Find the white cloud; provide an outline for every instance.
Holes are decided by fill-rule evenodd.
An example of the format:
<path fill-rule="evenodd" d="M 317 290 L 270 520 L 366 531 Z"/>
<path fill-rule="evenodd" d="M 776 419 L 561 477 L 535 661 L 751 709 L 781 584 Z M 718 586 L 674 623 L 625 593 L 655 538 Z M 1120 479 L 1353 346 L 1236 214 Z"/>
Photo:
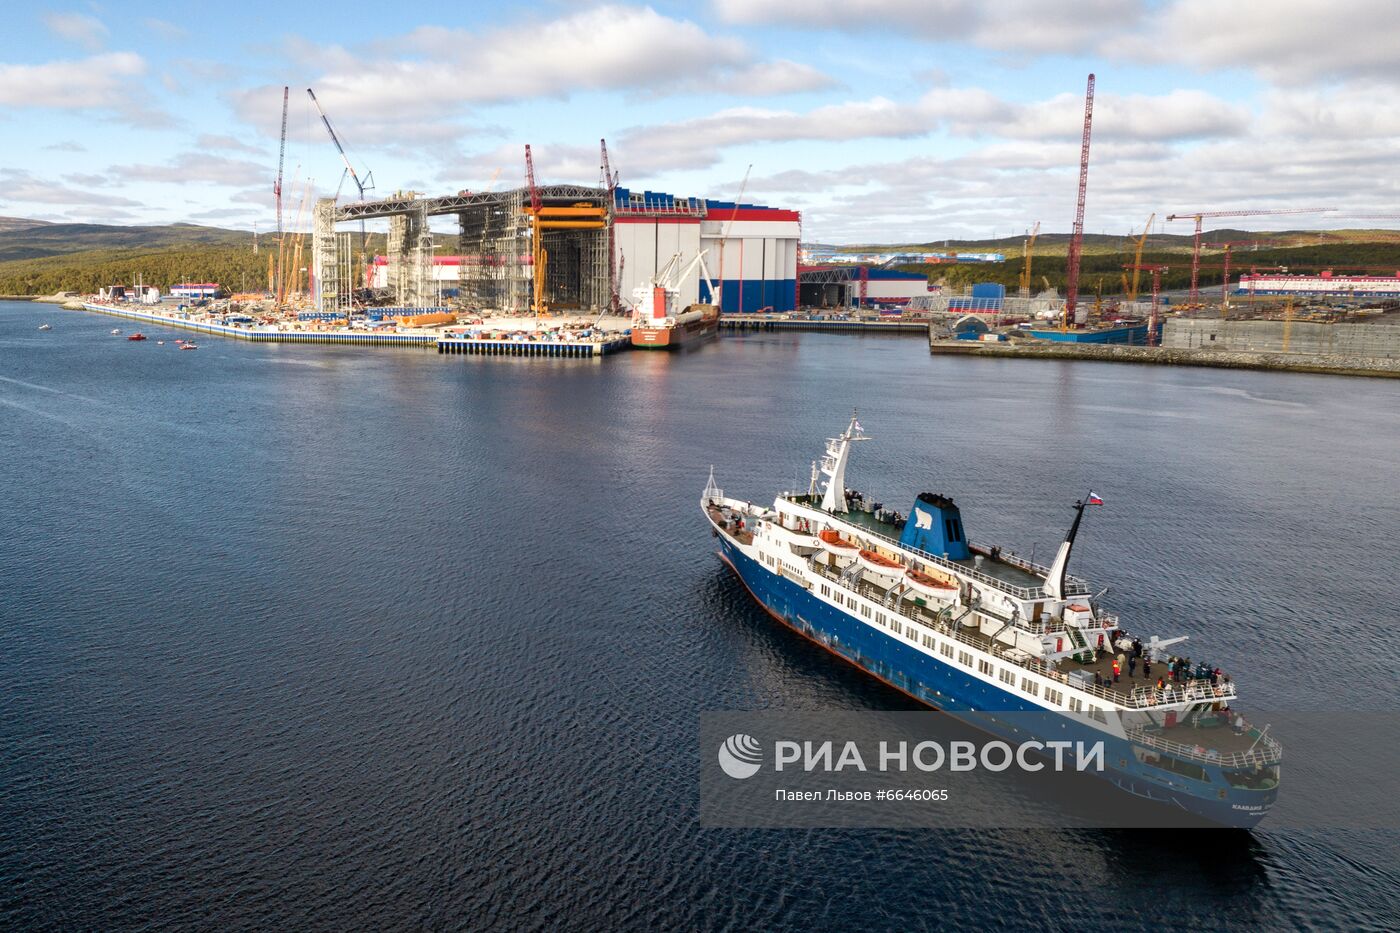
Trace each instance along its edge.
<path fill-rule="evenodd" d="M 233 136 L 213 134 L 200 134 L 196 140 L 196 148 L 206 150 L 247 153 L 261 155 L 265 153 L 261 147 L 251 145 Z"/>
<path fill-rule="evenodd" d="M 146 73 L 146 62 L 140 55 L 128 52 L 113 52 L 93 56 L 78 61 L 58 60 L 35 65 L 17 64 L 0 64 L 0 105 L 16 107 L 46 107 L 66 109 L 92 109 L 124 106 L 128 101 L 130 80 Z"/>
<path fill-rule="evenodd" d="M 443 140 L 460 137 L 465 107 L 549 98 L 562 99 L 592 91 L 620 91 L 643 95 L 708 91 L 748 96 L 771 96 L 831 87 L 832 81 L 812 66 L 785 60 L 761 61 L 741 39 L 715 34 L 693 21 L 668 17 L 648 7 L 606 5 L 573 12 L 555 19 L 526 21 L 479 33 L 443 27 L 425 27 L 354 50 L 339 46 L 320 46 L 298 39 L 288 41 L 285 54 L 306 71 L 320 73 L 309 82 L 337 125 L 361 145 L 385 145 L 396 141 Z M 230 100 L 238 116 L 270 136 L 277 133 L 279 86 L 271 85 L 234 92 Z"/>
<path fill-rule="evenodd" d="M 1008 101 L 980 88 L 934 88 L 913 102 L 896 102 L 883 97 L 825 105 L 804 112 L 755 108 L 732 108 L 703 117 L 627 130 L 618 141 L 620 157 L 634 170 L 642 173 L 677 168 L 703 168 L 717 163 L 723 148 L 779 142 L 917 138 L 941 129 L 954 136 L 973 138 L 989 137 L 1037 142 L 1078 141 L 1082 130 L 1083 99 L 1076 94 L 1061 94 L 1047 100 L 1025 103 Z M 1198 91 L 1177 90 L 1161 96 L 1099 94 L 1095 106 L 1095 138 L 1100 143 L 1198 140 L 1241 134 L 1249 121 L 1249 111 Z"/>
<path fill-rule="evenodd" d="M 104 45 L 108 32 L 107 27 L 100 21 L 93 17 L 78 13 L 48 13 L 42 18 L 50 31 L 61 38 L 92 50 L 100 49 Z"/>
<path fill-rule="evenodd" d="M 178 184 L 200 183 L 233 186 L 248 186 L 265 179 L 270 190 L 273 171 L 261 164 L 242 159 L 215 156 L 205 152 L 185 152 L 174 157 L 164 164 L 130 164 L 113 166 L 108 171 L 114 177 L 123 181 L 145 181 Z"/>
<path fill-rule="evenodd" d="M 160 19 L 152 17 L 143 21 L 146 28 L 151 32 L 168 41 L 174 42 L 182 40 L 188 37 L 188 31 L 179 25 Z"/>
<path fill-rule="evenodd" d="M 6 203 L 77 205 L 88 207 L 140 207 L 140 202 L 116 195 L 103 194 L 40 178 L 23 169 L 0 168 L 0 197 Z"/>
<path fill-rule="evenodd" d="M 822 28 L 846 31 L 882 31 L 940 42 L 969 42 L 991 49 L 1042 52 L 1083 52 L 1104 39 L 1128 30 L 1143 17 L 1143 0 L 1080 0 L 1070 5 L 1031 0 L 1002 0 L 996 3 L 979 0 L 714 0 L 713 7 L 724 21 L 741 24 L 773 24 L 798 28 Z"/>
<path fill-rule="evenodd" d="M 1392 84 L 1400 80 L 1400 23 L 1392 0 L 1274 0 L 1263 6 L 1255 0 L 1173 0 L 1158 12 L 1144 34 L 1128 51 L 1151 55 L 1155 61 L 1189 61 L 1207 69 L 1250 68 L 1274 84 L 1292 87 L 1330 78 L 1380 80 Z"/>

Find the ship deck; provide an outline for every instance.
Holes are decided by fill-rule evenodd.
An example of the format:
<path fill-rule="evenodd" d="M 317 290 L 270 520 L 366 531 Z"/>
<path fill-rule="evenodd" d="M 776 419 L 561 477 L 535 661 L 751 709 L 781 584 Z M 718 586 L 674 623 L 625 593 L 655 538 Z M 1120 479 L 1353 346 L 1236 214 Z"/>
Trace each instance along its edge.
<path fill-rule="evenodd" d="M 1012 587 L 1031 588 L 1045 586 L 1045 578 L 984 552 L 969 559 L 950 561 L 971 571 L 978 571 Z M 894 523 L 883 521 L 873 513 L 856 508 L 838 517 L 839 519 L 887 538 L 898 541 L 903 533 L 905 522 Z M 809 496 L 800 495 L 786 497 L 791 501 L 816 508 L 817 503 Z"/>

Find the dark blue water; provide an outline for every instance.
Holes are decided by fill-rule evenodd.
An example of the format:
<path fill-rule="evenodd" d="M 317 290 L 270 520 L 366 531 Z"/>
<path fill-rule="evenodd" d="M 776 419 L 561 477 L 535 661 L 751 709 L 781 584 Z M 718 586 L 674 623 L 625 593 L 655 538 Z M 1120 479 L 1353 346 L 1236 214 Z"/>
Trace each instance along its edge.
<path fill-rule="evenodd" d="M 0 551 L 0 928 L 124 929 L 619 928 L 750 929 L 1013 927 L 1393 927 L 1400 876 L 1393 833 L 739 832 L 698 826 L 698 711 L 747 708 L 904 709 L 908 702 L 774 626 L 716 560 L 696 503 L 710 463 L 729 494 L 761 499 L 806 480 L 808 465 L 855 405 L 876 441 L 859 447 L 850 480 L 901 510 L 921 488 L 956 495 L 971 536 L 1043 555 L 1062 537 L 1072 501 L 1091 487 L 1109 501 L 1085 525 L 1073 570 L 1114 587 L 1106 600 L 1139 630 L 1193 634 L 1193 653 L 1235 671 L 1248 707 L 1286 709 L 1400 709 L 1394 654 L 1400 383 L 1377 380 L 1105 365 L 931 358 L 918 339 L 769 334 L 729 338 L 684 356 L 633 353 L 598 362 L 439 357 L 431 352 L 246 345 L 207 337 L 193 354 L 109 336 L 114 320 L 26 304 L 0 304 L 0 462 L 5 476 Z"/>

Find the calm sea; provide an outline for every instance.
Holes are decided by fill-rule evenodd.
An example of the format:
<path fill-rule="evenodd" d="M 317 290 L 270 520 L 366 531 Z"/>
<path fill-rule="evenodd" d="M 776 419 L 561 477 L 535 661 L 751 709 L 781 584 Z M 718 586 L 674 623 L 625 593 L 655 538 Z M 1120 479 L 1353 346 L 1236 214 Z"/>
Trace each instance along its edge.
<path fill-rule="evenodd" d="M 429 351 L 249 345 L 205 337 L 198 352 L 177 352 L 173 332 L 148 327 L 144 344 L 108 334 L 135 324 L 38 305 L 0 302 L 0 741 L 0 928 L 92 929 L 682 928 L 773 929 L 1069 926 L 1083 928 L 1394 927 L 1400 878 L 1393 833 L 1311 833 L 742 831 L 698 826 L 699 711 L 749 708 L 906 709 L 910 703 L 772 624 L 717 559 L 696 503 L 711 463 L 728 494 L 759 499 L 796 484 L 854 406 L 874 441 L 857 448 L 849 481 L 902 511 L 922 489 L 956 496 L 971 537 L 1046 556 L 1065 532 L 1073 500 L 1092 488 L 1108 501 L 1087 518 L 1072 570 L 1112 587 L 1105 601 L 1142 632 L 1192 634 L 1192 654 L 1234 671 L 1248 707 L 1284 709 L 1400 709 L 1395 643 L 1400 382 L 1079 363 L 931 358 L 919 338 L 770 334 L 729 337 L 683 356 L 637 353 L 596 361 L 440 357 Z"/>

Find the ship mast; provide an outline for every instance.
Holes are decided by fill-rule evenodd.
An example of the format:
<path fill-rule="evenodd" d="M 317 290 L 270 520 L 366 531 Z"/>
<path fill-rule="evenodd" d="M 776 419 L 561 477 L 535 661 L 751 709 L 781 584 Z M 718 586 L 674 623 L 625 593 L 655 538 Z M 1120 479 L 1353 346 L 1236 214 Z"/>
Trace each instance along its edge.
<path fill-rule="evenodd" d="M 832 513 L 846 513 L 848 509 L 845 493 L 844 474 L 848 461 L 851 442 L 870 440 L 863 431 L 854 411 L 851 421 L 845 432 L 837 437 L 828 439 L 825 454 L 820 463 L 820 472 L 827 477 L 821 508 Z"/>
<path fill-rule="evenodd" d="M 1047 575 L 1046 583 L 1052 599 L 1059 600 L 1064 598 L 1066 576 L 1069 557 L 1082 520 L 1086 503 L 1081 499 L 1075 503 L 1076 516 L 1065 538 L 1060 547 Z"/>

